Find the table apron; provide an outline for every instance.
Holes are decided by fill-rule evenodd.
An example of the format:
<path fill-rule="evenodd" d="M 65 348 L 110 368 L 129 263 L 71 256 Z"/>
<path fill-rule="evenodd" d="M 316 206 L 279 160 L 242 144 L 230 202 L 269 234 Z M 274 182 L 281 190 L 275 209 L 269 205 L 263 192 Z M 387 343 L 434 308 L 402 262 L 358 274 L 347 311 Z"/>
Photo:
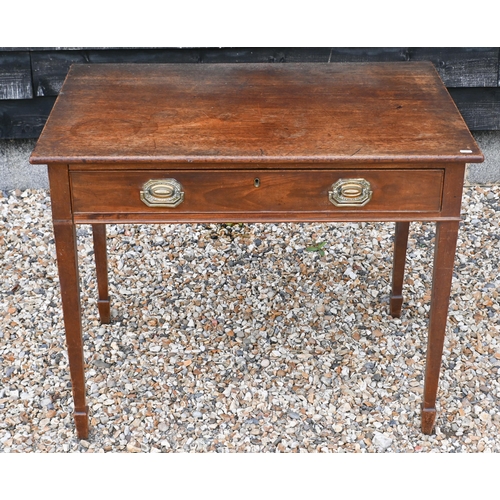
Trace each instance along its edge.
<path fill-rule="evenodd" d="M 177 171 L 173 170 L 101 171 L 70 171 L 72 210 L 75 221 L 112 220 L 143 222 L 218 222 L 222 221 L 261 222 L 380 220 L 401 220 L 430 219 L 455 217 L 460 214 L 441 213 L 445 180 L 445 168 L 412 169 L 363 169 L 264 171 L 260 170 L 224 171 Z"/>

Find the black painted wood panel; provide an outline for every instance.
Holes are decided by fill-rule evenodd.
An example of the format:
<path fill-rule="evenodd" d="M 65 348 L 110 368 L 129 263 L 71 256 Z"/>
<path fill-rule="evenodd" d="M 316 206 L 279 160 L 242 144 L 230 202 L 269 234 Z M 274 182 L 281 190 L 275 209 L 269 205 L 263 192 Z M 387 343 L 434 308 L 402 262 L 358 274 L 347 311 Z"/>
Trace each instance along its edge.
<path fill-rule="evenodd" d="M 329 60 L 331 62 L 395 62 L 408 60 L 408 48 L 357 48 L 332 48 Z"/>
<path fill-rule="evenodd" d="M 499 67 L 499 48 L 468 48 L 454 47 L 452 48 L 413 48 L 409 49 L 409 60 L 428 60 L 433 62 L 443 81 L 447 87 L 494 87 L 498 86 Z"/>
<path fill-rule="evenodd" d="M 500 88 L 457 88 L 453 89 L 448 89 L 470 130 L 500 130 Z"/>
<path fill-rule="evenodd" d="M 0 100 L 6 100 L 29 99 L 33 97 L 31 75 L 31 71 L 30 56 L 29 52 L 11 51 L 0 52 Z"/>
<path fill-rule="evenodd" d="M 37 98 L 21 100 L 0 101 L 0 139 L 17 139 L 38 138 L 46 121 L 55 101 L 55 97 L 51 97 Z"/>
<path fill-rule="evenodd" d="M 88 62 L 93 63 L 195 63 L 200 62 L 200 49 L 192 49 L 188 48 L 184 49 L 179 48 L 161 49 L 149 49 L 127 49 L 117 50 L 113 49 L 93 50 L 86 50 L 85 53 L 88 58 Z"/>
<path fill-rule="evenodd" d="M 329 56 L 331 49 L 323 47 L 316 47 L 296 48 L 292 47 L 286 48 L 258 48 L 206 48 L 201 50 L 200 62 L 207 63 L 261 63 L 259 62 L 270 63 L 303 62 L 328 62 Z"/>

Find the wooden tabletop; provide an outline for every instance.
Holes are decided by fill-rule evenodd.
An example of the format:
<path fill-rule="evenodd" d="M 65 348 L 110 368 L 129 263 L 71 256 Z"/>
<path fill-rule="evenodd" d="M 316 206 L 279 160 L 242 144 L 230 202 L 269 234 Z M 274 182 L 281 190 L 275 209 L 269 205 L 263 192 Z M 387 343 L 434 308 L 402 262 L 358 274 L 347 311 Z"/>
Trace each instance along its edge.
<path fill-rule="evenodd" d="M 482 162 L 483 156 L 432 64 L 425 62 L 392 63 L 170 64 L 100 64 L 72 66 L 30 160 L 34 164 L 59 163 L 178 162 L 238 164 L 244 163 L 365 162 Z"/>

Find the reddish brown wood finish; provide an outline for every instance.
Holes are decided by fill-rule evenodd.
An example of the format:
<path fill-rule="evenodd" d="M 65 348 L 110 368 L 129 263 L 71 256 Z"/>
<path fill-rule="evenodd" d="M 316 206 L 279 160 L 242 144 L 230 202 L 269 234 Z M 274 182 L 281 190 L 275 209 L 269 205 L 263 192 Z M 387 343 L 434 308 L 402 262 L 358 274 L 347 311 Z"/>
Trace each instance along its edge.
<path fill-rule="evenodd" d="M 75 224 L 73 224 L 70 203 L 69 177 L 67 167 L 50 165 L 48 169 L 52 203 L 53 224 L 59 275 L 64 322 L 74 401 L 74 418 L 79 438 L 84 438 L 88 437 L 88 408 L 86 400 L 83 347 L 80 304 L 80 292 Z"/>
<path fill-rule="evenodd" d="M 272 171 L 250 170 L 228 172 L 223 170 L 199 171 L 144 170 L 121 172 L 112 171 L 100 172 L 72 171 L 71 175 L 73 211 L 76 219 L 87 213 L 108 215 L 115 213 L 118 205 L 122 214 L 164 214 L 166 221 L 171 216 L 188 221 L 196 214 L 221 214 L 227 221 L 227 214 L 258 214 L 262 217 L 267 213 L 283 212 L 296 215 L 296 220 L 301 220 L 303 213 L 311 213 L 313 218 L 323 219 L 336 218 L 350 212 L 358 214 L 419 212 L 426 213 L 439 213 L 441 206 L 441 194 L 443 186 L 444 169 L 381 170 L 377 169 L 329 170 L 280 170 Z M 165 179 L 174 178 L 182 184 L 186 199 L 176 208 L 149 207 L 140 200 L 140 192 L 144 184 L 151 179 Z M 363 207 L 337 207 L 329 201 L 328 193 L 334 183 L 342 178 L 363 178 L 369 182 L 373 192 L 372 199 Z"/>
<path fill-rule="evenodd" d="M 400 317 L 403 300 L 402 290 L 404 277 L 404 272 L 406 257 L 409 228 L 409 222 L 396 222 L 394 248 L 394 256 L 392 280 L 392 288 L 390 300 L 390 314 L 394 317 Z"/>
<path fill-rule="evenodd" d="M 391 311 L 395 317 L 401 313 L 403 277 L 409 222 L 413 220 L 437 221 L 437 230 L 422 421 L 423 433 L 431 433 L 435 422 L 436 400 L 460 210 L 465 163 L 483 161 L 483 157 L 431 63 L 363 63 L 357 64 L 79 65 L 72 67 L 30 161 L 34 163 L 48 163 L 63 307 L 75 406 L 75 420 L 79 437 L 88 436 L 88 410 L 86 406 L 75 229 L 75 223 L 91 223 L 93 228 L 99 295 L 99 309 L 102 322 L 110 321 L 106 263 L 105 224 L 113 222 L 320 221 L 397 221 Z M 146 180 L 175 177 L 183 186 L 186 200 L 176 208 L 146 207 L 138 194 Z M 373 191 L 372 199 L 364 206 L 338 208 L 328 201 L 328 191 L 338 178 L 363 178 L 369 181 Z"/>
<path fill-rule="evenodd" d="M 40 163 L 61 162 L 70 163 L 93 162 L 116 163 L 145 162 L 223 162 L 228 169 L 240 162 L 262 163 L 335 162 L 402 162 L 427 162 L 439 157 L 441 161 L 464 162 L 482 161 L 482 156 L 432 64 L 427 62 L 403 63 L 336 63 L 241 64 L 73 65 L 34 152 L 33 161 Z"/>
<path fill-rule="evenodd" d="M 446 327 L 456 247 L 459 225 L 459 221 L 437 222 L 436 229 L 431 300 L 431 309 L 430 313 L 425 377 L 424 386 L 424 395 L 422 407 L 422 432 L 430 435 L 434 426 L 436 414 L 436 399 Z"/>
<path fill-rule="evenodd" d="M 98 287 L 98 307 L 101 323 L 107 324 L 110 323 L 110 300 L 108 290 L 107 252 L 106 247 L 106 224 L 93 224 L 92 227 L 93 234 L 94 252 L 96 267 L 96 271 Z"/>

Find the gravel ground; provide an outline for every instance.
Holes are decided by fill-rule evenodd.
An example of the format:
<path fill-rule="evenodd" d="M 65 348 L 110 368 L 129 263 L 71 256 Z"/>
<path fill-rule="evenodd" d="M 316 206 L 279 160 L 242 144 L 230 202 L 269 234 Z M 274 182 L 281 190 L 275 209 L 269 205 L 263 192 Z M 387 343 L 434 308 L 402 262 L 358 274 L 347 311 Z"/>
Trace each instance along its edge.
<path fill-rule="evenodd" d="M 72 399 L 62 319 L 48 191 L 41 189 L 0 193 L 0 258 L 2 278 L 0 285 L 0 452 L 500 452 L 500 316 L 499 311 L 500 187 L 471 187 L 464 192 L 464 217 L 459 240 L 439 394 L 436 434 L 424 437 L 419 429 L 429 305 L 434 224 L 411 224 L 402 318 L 394 319 L 387 313 L 394 223 L 386 224 L 108 225 L 109 269 L 113 324 L 101 326 L 97 316 L 95 275 L 90 226 L 82 225 L 78 230 L 88 394 L 92 430 L 88 440 L 77 440 L 72 417 Z"/>

